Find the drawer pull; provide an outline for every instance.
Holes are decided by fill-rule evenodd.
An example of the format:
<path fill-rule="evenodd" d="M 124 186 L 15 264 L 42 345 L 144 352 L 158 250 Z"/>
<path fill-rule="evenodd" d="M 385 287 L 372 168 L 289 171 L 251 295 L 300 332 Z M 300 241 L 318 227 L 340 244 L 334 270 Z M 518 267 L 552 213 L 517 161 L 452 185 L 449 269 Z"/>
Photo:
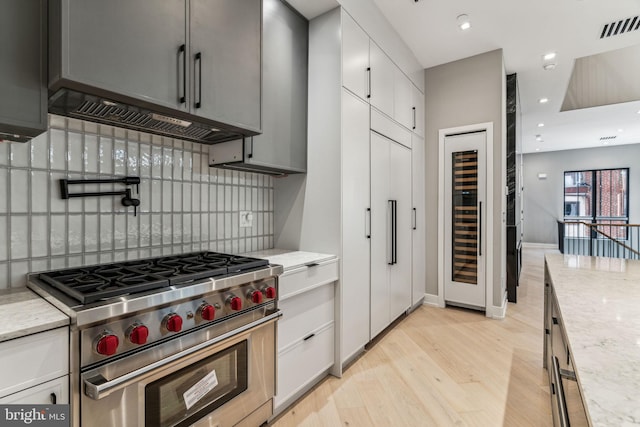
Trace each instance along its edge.
<path fill-rule="evenodd" d="M 306 264 L 306 267 L 310 268 L 315 267 L 319 265 L 319 263 L 308 263 L 310 264 Z"/>
<path fill-rule="evenodd" d="M 552 321 L 554 325 L 558 325 L 559 323 L 558 318 L 554 317 L 552 317 Z"/>
<path fill-rule="evenodd" d="M 315 335 L 315 333 L 313 333 L 307 336 L 308 337 L 303 338 L 303 341 L 306 341 L 314 337 Z"/>
<path fill-rule="evenodd" d="M 51 393 L 50 395 L 50 399 L 51 403 L 55 405 L 57 402 L 57 397 L 55 393 Z"/>

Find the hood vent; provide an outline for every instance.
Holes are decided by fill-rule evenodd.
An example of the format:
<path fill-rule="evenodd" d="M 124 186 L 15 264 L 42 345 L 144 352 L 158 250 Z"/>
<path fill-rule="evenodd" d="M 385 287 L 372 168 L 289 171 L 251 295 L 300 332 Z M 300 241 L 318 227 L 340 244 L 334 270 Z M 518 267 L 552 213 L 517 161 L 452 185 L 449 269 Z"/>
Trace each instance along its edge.
<path fill-rule="evenodd" d="M 599 138 L 600 141 L 608 141 L 613 140 L 617 138 L 617 135 L 613 135 L 615 136 L 604 136 Z"/>
<path fill-rule="evenodd" d="M 605 24 L 601 32 L 600 39 L 606 38 L 622 34 L 626 32 L 635 31 L 640 30 L 640 16 L 636 16 Z"/>
<path fill-rule="evenodd" d="M 61 89 L 49 98 L 49 112 L 84 120 L 175 138 L 206 144 L 213 144 L 240 138 L 246 135 L 252 135 L 256 133 L 251 131 L 201 118 L 184 112 L 153 107 L 147 108 L 130 104 L 117 102 L 101 97 L 86 94 L 67 89 Z"/>

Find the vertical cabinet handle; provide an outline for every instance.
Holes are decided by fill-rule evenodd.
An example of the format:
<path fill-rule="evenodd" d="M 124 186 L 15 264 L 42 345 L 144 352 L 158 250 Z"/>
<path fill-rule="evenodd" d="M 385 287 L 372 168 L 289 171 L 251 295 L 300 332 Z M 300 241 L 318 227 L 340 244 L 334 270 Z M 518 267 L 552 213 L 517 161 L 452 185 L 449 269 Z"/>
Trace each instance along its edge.
<path fill-rule="evenodd" d="M 202 56 L 201 52 L 197 52 L 195 55 L 194 65 L 197 61 L 198 77 L 197 81 L 198 83 L 198 97 L 196 102 L 195 103 L 195 108 L 201 108 L 202 104 Z"/>
<path fill-rule="evenodd" d="M 51 403 L 55 405 L 57 402 L 57 397 L 55 393 L 51 393 L 50 395 L 50 399 Z"/>
<path fill-rule="evenodd" d="M 479 202 L 479 207 L 478 228 L 478 232 L 479 238 L 478 242 L 479 248 L 479 256 L 482 256 L 482 202 Z"/>
<path fill-rule="evenodd" d="M 250 137 L 250 141 L 249 145 L 250 147 L 250 151 L 247 155 L 247 156 L 250 160 L 253 156 L 254 147 L 253 144 L 253 137 Z"/>
<path fill-rule="evenodd" d="M 179 47 L 177 57 L 178 55 L 178 68 L 180 68 L 180 60 L 182 56 L 182 96 L 180 93 L 180 86 L 178 91 L 179 101 L 180 104 L 184 104 L 186 101 L 186 61 L 187 63 L 186 54 L 186 46 L 187 45 L 183 44 Z"/>
<path fill-rule="evenodd" d="M 416 128 L 416 107 L 412 107 L 413 119 L 413 125 L 412 129 L 415 130 Z"/>
<path fill-rule="evenodd" d="M 394 228 L 394 210 L 393 206 L 394 200 L 388 200 L 389 223 L 390 237 L 388 242 L 389 246 L 389 256 L 388 265 L 394 265 L 394 243 L 395 239 Z"/>
<path fill-rule="evenodd" d="M 367 99 L 370 99 L 371 97 L 371 68 L 369 67 L 366 69 L 367 73 L 367 96 L 366 94 Z"/>
<path fill-rule="evenodd" d="M 365 213 L 365 237 L 368 239 L 372 238 L 371 237 L 371 208 L 366 208 Z"/>
<path fill-rule="evenodd" d="M 390 260 L 387 265 L 393 265 L 397 264 L 397 200 L 388 200 L 389 205 L 391 213 L 390 218 L 390 229 L 391 233 L 390 244 Z"/>
<path fill-rule="evenodd" d="M 413 208 L 413 230 L 417 230 L 417 209 L 415 208 Z"/>

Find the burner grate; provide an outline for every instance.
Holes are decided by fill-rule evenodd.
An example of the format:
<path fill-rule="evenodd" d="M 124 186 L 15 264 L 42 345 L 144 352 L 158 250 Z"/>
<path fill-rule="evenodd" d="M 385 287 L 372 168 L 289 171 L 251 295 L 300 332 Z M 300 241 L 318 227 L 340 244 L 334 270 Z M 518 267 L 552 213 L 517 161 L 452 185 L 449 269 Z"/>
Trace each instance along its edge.
<path fill-rule="evenodd" d="M 84 304 L 130 294 L 152 290 L 175 285 L 184 285 L 196 281 L 236 274 L 268 266 L 268 260 L 244 257 L 214 252 L 200 252 L 164 257 L 145 259 L 112 264 L 91 266 L 42 273 L 38 276 L 44 281 Z"/>

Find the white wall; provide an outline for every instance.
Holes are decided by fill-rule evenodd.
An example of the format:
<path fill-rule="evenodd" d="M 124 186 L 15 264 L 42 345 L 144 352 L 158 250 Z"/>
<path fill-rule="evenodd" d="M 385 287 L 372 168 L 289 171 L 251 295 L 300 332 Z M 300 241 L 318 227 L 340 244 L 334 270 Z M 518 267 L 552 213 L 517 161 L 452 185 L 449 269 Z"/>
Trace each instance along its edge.
<path fill-rule="evenodd" d="M 501 306 L 505 291 L 504 281 L 499 278 L 504 274 L 503 261 L 506 251 L 503 235 L 505 231 L 503 216 L 505 207 L 504 198 L 506 123 L 505 118 L 506 98 L 505 75 L 502 50 L 500 49 L 457 61 L 430 68 L 425 71 L 426 125 L 425 141 L 427 162 L 425 187 L 427 204 L 427 293 L 437 295 L 438 291 L 438 208 L 437 204 L 439 171 L 438 158 L 438 131 L 443 129 L 493 121 L 494 130 L 493 148 L 494 152 L 494 168 L 493 172 L 494 188 L 493 208 L 495 213 L 493 220 L 494 244 L 489 262 L 493 262 L 494 280 L 493 306 Z"/>
<path fill-rule="evenodd" d="M 563 219 L 564 172 L 576 170 L 618 168 L 629 168 L 629 207 L 630 223 L 636 224 L 640 222 L 640 169 L 638 162 L 640 158 L 640 144 L 627 145 L 536 153 L 524 154 L 524 242 L 554 244 L 558 244 L 556 219 Z M 546 174 L 546 179 L 537 178 L 540 173 Z"/>

